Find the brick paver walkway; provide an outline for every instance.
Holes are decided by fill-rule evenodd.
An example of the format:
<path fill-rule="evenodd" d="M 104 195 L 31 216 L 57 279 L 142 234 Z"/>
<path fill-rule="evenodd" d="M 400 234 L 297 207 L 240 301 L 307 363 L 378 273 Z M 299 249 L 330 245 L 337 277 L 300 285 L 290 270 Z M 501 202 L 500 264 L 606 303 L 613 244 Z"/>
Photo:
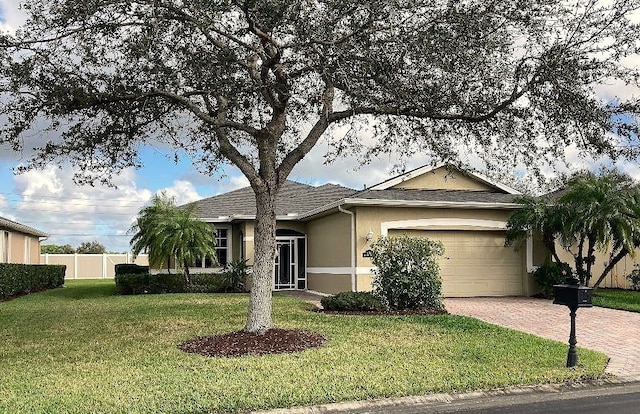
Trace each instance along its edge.
<path fill-rule="evenodd" d="M 499 298 L 446 298 L 445 304 L 449 313 L 470 316 L 491 323 L 563 342 L 568 344 L 570 320 L 568 307 L 555 305 L 549 300 L 515 297 L 501 297 Z M 640 313 L 635 313 L 596 307 L 581 308 L 577 311 L 576 326 L 578 346 L 603 352 L 611 358 L 605 372 L 631 380 L 640 380 Z"/>

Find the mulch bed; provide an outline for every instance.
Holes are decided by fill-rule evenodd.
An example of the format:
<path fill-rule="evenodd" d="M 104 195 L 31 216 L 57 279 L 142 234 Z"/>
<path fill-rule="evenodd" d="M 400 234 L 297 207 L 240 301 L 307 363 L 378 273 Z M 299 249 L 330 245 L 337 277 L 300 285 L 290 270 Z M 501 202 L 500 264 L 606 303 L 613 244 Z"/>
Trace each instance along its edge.
<path fill-rule="evenodd" d="M 267 331 L 263 334 L 248 333 L 243 331 L 195 338 L 179 344 L 178 348 L 186 352 L 212 357 L 238 357 L 246 355 L 262 355 L 298 352 L 307 349 L 321 347 L 327 341 L 326 337 L 318 333 L 294 329 L 283 329 L 275 328 Z"/>
<path fill-rule="evenodd" d="M 339 315 L 359 315 L 382 316 L 396 316 L 429 315 L 444 315 L 449 313 L 446 310 L 440 311 L 429 309 L 416 309 L 388 311 L 337 311 L 321 309 L 317 309 L 314 311 L 321 313 Z"/>

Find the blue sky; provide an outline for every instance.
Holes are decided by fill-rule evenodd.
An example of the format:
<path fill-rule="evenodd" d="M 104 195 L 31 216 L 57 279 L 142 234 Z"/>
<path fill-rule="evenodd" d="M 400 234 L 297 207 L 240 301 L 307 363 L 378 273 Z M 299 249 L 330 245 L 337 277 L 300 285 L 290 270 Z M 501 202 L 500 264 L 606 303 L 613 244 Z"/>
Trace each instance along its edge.
<path fill-rule="evenodd" d="M 26 153 L 23 157 L 0 146 L 0 216 L 12 219 L 46 232 L 52 236 L 44 244 L 70 244 L 75 247 L 84 241 L 98 240 L 112 251 L 128 251 L 130 235 L 126 234 L 138 210 L 148 203 L 154 193 L 164 190 L 180 204 L 247 186 L 247 182 L 237 169 L 231 167 L 225 168 L 223 177 L 208 177 L 198 172 L 187 157 L 182 157 L 176 165 L 173 161 L 173 154 L 168 154 L 157 148 L 143 148 L 141 155 L 144 166 L 141 170 L 126 170 L 115 179 L 119 188 L 77 186 L 70 180 L 74 170 L 69 165 L 60 167 L 52 166 L 40 171 L 33 171 L 20 175 L 14 175 L 12 170 L 28 157 Z M 324 165 L 324 146 L 320 143 L 296 168 L 290 176 L 293 180 L 314 185 L 331 182 L 358 189 L 378 183 L 391 177 L 391 170 L 398 159 L 396 155 L 391 155 L 359 168 L 357 160 L 353 158 L 340 159 L 330 165 Z M 19 26 L 23 19 L 16 0 L 0 0 L 0 30 L 10 30 Z M 621 85 L 606 85 L 601 88 L 601 93 L 605 97 L 627 92 Z M 636 164 L 625 163 L 618 166 L 624 171 L 640 179 L 640 169 Z M 406 167 L 410 169 L 425 164 L 429 161 L 418 156 L 407 160 Z M 568 150 L 568 158 L 575 161 L 575 168 L 588 167 Z M 632 64 L 640 64 L 639 59 Z"/>

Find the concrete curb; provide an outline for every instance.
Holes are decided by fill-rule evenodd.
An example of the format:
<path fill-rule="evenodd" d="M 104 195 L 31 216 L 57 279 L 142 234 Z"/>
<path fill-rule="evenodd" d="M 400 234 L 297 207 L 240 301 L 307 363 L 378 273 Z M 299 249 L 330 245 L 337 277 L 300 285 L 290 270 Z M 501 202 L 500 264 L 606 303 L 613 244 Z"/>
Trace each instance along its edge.
<path fill-rule="evenodd" d="M 439 406 L 485 399 L 542 394 L 556 394 L 587 390 L 620 387 L 624 385 L 632 385 L 640 386 L 640 377 L 609 377 L 590 381 L 510 387 L 498 389 L 474 391 L 463 393 L 443 393 L 372 400 L 333 403 L 302 407 L 296 407 L 256 411 L 251 412 L 255 414 L 310 414 L 364 412 L 371 411 L 382 412 L 386 411 L 392 412 L 413 407 L 424 408 L 431 406 Z"/>

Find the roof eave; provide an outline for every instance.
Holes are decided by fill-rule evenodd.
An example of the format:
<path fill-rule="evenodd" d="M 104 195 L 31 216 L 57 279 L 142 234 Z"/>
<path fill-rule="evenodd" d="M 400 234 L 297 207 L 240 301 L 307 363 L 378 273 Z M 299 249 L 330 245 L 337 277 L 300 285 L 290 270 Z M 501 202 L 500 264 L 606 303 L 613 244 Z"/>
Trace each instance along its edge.
<path fill-rule="evenodd" d="M 205 222 L 212 223 L 230 223 L 238 221 L 251 221 L 256 220 L 256 215 L 244 215 L 236 214 L 238 215 L 221 216 L 214 218 L 209 218 L 205 217 L 199 219 Z M 284 215 L 277 215 L 276 218 L 277 221 L 295 221 L 300 219 L 300 215 L 296 213 L 291 213 Z"/>
<path fill-rule="evenodd" d="M 490 209 L 513 210 L 523 207 L 518 203 L 462 202 L 440 201 L 404 200 L 372 199 L 346 198 L 308 212 L 300 216 L 300 219 L 308 219 L 328 212 L 341 206 L 345 207 L 352 206 L 394 207 L 413 207 L 446 208 L 471 209 Z"/>

